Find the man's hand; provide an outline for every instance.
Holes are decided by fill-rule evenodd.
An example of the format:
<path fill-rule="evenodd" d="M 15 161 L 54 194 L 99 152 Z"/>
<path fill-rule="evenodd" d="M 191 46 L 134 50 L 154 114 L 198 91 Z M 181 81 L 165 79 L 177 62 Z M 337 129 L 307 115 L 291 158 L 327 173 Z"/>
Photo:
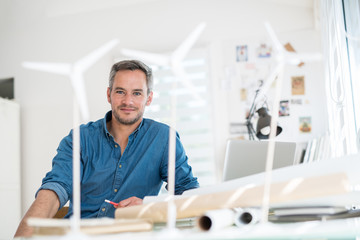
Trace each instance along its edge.
<path fill-rule="evenodd" d="M 125 200 L 120 201 L 117 207 L 117 208 L 130 207 L 128 206 L 141 205 L 143 202 L 143 200 L 134 196 L 127 199 L 123 199 Z"/>

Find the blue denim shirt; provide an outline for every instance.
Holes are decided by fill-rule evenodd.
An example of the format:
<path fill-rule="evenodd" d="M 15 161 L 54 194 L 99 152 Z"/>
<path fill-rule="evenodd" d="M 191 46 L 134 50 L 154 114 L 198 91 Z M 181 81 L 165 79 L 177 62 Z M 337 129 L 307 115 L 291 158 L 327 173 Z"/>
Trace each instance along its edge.
<path fill-rule="evenodd" d="M 163 181 L 167 181 L 169 126 L 149 119 L 143 119 L 138 128 L 129 136 L 128 143 L 122 155 L 120 147 L 115 141 L 107 129 L 106 122 L 111 120 L 112 114 L 110 110 L 103 119 L 80 126 L 81 144 L 81 218 L 104 217 L 114 217 L 115 207 L 103 201 L 107 199 L 116 202 L 135 196 L 141 198 L 150 195 L 157 195 L 162 185 Z M 48 172 L 42 182 L 40 189 L 51 189 L 57 194 L 60 201 L 60 208 L 70 199 L 69 211 L 66 217 L 72 216 L 72 130 L 69 135 L 62 139 L 52 163 L 52 170 Z M 188 159 L 177 133 L 176 147 L 175 194 L 182 194 L 182 192 L 199 186 L 197 179 L 192 173 L 192 168 L 188 164 Z"/>

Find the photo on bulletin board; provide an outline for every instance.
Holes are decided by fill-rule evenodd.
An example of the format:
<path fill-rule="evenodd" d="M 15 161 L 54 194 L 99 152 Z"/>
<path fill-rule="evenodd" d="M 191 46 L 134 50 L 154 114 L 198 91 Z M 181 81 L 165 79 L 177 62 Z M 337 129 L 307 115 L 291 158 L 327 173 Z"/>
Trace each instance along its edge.
<path fill-rule="evenodd" d="M 270 46 L 265 43 L 261 43 L 257 49 L 256 50 L 258 59 L 259 58 L 270 58 L 271 56 L 271 50 L 272 50 Z"/>
<path fill-rule="evenodd" d="M 291 104 L 296 105 L 302 105 L 302 99 L 291 99 Z"/>
<path fill-rule="evenodd" d="M 230 123 L 230 128 L 229 126 L 230 134 L 247 134 L 248 132 L 246 125 L 247 124 L 241 123 Z"/>
<path fill-rule="evenodd" d="M 289 102 L 288 100 L 282 100 L 281 102 L 280 100 L 279 115 L 280 117 L 287 116 L 289 116 L 290 115 Z"/>
<path fill-rule="evenodd" d="M 304 76 L 294 76 L 292 77 L 291 77 L 292 95 L 304 95 L 305 93 L 305 89 Z"/>
<path fill-rule="evenodd" d="M 248 61 L 248 46 L 246 45 L 240 45 L 236 46 L 236 61 L 239 62 L 244 62 Z"/>
<path fill-rule="evenodd" d="M 240 97 L 241 101 L 247 101 L 247 100 L 248 96 L 247 98 L 248 93 L 247 95 L 247 89 L 245 88 L 241 88 L 240 91 Z"/>
<path fill-rule="evenodd" d="M 305 133 L 310 133 L 312 129 L 311 124 L 311 117 L 300 117 L 299 120 L 299 128 L 300 132 Z"/>

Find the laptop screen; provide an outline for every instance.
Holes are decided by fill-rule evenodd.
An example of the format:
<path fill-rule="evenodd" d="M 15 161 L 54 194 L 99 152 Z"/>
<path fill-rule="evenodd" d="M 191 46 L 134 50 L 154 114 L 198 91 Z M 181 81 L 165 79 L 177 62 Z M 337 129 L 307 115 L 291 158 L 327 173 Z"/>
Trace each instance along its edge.
<path fill-rule="evenodd" d="M 268 141 L 259 141 L 237 140 L 229 140 L 227 144 L 224 167 L 223 176 L 223 181 L 225 181 L 243 177 L 255 174 L 264 172 L 266 167 L 266 159 L 268 148 Z M 296 146 L 296 142 L 275 142 L 275 152 L 273 165 L 273 169 L 289 166 L 294 164 Z"/>

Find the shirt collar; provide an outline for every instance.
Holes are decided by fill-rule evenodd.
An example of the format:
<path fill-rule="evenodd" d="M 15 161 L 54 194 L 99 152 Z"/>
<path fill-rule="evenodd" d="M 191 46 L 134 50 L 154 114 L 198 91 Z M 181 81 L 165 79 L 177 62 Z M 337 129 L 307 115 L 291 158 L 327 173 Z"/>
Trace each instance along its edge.
<path fill-rule="evenodd" d="M 111 135 L 108 130 L 107 127 L 107 122 L 111 121 L 112 119 L 112 112 L 111 110 L 106 113 L 103 121 L 104 125 L 104 130 L 107 137 L 109 138 Z M 144 117 L 138 127 L 134 130 L 132 134 L 130 134 L 129 138 L 137 137 L 136 136 L 137 134 L 141 128 L 144 124 Z"/>
<path fill-rule="evenodd" d="M 134 137 L 135 138 L 143 125 L 144 125 L 144 118 L 142 118 L 142 120 L 139 125 L 129 137 L 131 138 Z"/>
<path fill-rule="evenodd" d="M 105 115 L 103 122 L 105 134 L 107 137 L 108 139 L 111 135 L 108 130 L 107 127 L 107 122 L 111 121 L 112 117 L 112 111 L 110 111 L 112 110 L 108 111 Z"/>

